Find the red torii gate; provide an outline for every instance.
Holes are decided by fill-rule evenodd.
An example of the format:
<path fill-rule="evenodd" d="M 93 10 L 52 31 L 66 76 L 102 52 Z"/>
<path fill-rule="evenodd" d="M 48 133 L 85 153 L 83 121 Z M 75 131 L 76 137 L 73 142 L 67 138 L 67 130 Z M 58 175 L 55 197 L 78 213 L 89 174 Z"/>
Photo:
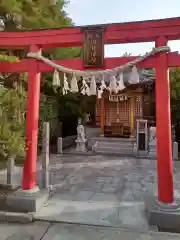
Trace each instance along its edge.
<path fill-rule="evenodd" d="M 167 203 L 172 203 L 174 199 L 173 188 L 172 152 L 171 139 L 170 99 L 168 68 L 180 66 L 180 55 L 176 52 L 169 53 L 160 53 L 140 63 L 137 67 L 146 68 L 156 68 L 156 116 L 157 138 L 157 151 L 158 181 L 158 198 L 160 202 Z M 27 115 L 27 126 L 26 135 L 27 147 L 26 158 L 24 164 L 22 190 L 31 190 L 36 187 L 36 170 L 38 129 L 39 109 L 40 87 L 40 73 L 54 71 L 51 67 L 34 59 L 24 59 L 17 63 L 13 63 L 1 62 L 0 67 L 0 72 L 28 72 L 28 92 Z M 175 40 L 180 39 L 180 18 L 174 18 L 170 19 L 154 20 L 148 21 L 110 24 L 104 25 L 104 44 L 132 43 L 137 42 L 150 42 L 154 41 L 156 47 L 167 46 L 168 40 Z M 48 48 L 63 47 L 83 46 L 84 42 L 84 34 L 80 26 L 79 27 L 65 28 L 50 30 L 45 30 L 22 32 L 2 32 L 0 35 L 0 46 L 6 48 L 23 48 L 27 49 L 31 52 L 36 52 L 42 49 Z M 104 69 L 116 67 L 137 58 L 131 55 L 130 57 L 110 58 L 105 59 Z M 60 65 L 74 69 L 85 70 L 82 59 L 73 59 L 71 60 L 63 60 L 55 61 Z"/>

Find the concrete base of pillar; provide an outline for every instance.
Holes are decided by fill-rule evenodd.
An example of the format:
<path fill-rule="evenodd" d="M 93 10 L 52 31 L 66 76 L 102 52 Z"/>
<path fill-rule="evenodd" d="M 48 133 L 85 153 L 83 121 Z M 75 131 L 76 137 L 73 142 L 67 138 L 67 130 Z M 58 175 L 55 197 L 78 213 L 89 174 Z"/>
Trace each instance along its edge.
<path fill-rule="evenodd" d="M 157 226 L 159 231 L 164 231 L 180 233 L 180 227 L 179 229 L 180 223 L 180 206 L 179 202 L 175 202 L 171 204 L 164 204 L 158 201 L 157 198 L 153 197 L 148 197 L 145 201 L 145 207 L 148 219 L 149 224 L 153 226 Z"/>
<path fill-rule="evenodd" d="M 12 194 L 7 197 L 7 205 L 11 211 L 16 212 L 26 213 L 29 212 L 36 212 L 42 208 L 47 201 L 49 197 L 49 194 L 47 190 L 42 190 L 40 191 L 38 187 L 34 188 L 35 189 L 25 191 L 21 190 L 19 190 Z"/>

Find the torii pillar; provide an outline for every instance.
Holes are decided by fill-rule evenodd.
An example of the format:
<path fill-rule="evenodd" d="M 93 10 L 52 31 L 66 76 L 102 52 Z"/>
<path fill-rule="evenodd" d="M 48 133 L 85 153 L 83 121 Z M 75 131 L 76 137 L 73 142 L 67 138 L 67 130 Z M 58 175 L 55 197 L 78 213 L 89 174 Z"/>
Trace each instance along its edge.
<path fill-rule="evenodd" d="M 7 204 L 13 209 L 20 212 L 35 212 L 44 206 L 44 204 L 48 199 L 49 195 L 47 190 L 40 191 L 40 190 L 36 183 L 37 154 L 38 138 L 38 130 L 39 112 L 40 90 L 40 73 L 38 69 L 38 61 L 34 59 L 29 60 L 28 85 L 28 96 L 27 103 L 26 126 L 26 155 L 24 164 L 22 184 L 22 189 L 14 194 L 7 197 Z M 30 47 L 30 52 L 34 52 L 41 51 L 39 47 L 35 45 Z"/>
<path fill-rule="evenodd" d="M 159 230 L 177 231 L 179 229 L 180 221 L 180 205 L 176 203 L 174 199 L 173 178 L 173 170 L 172 149 L 171 126 L 170 96 L 169 74 L 168 69 L 168 54 L 163 52 L 158 54 L 157 58 L 156 67 L 156 124 L 157 146 L 157 166 L 158 188 L 158 198 L 154 197 L 150 198 L 150 197 L 145 201 L 146 207 L 148 214 L 148 219 L 150 224 L 157 226 Z M 166 37 L 161 37 L 156 40 L 156 47 L 167 46 L 168 41 L 167 41 Z"/>
<path fill-rule="evenodd" d="M 37 156 L 38 134 L 38 130 L 39 112 L 40 90 L 40 80 L 41 78 L 40 73 L 38 70 L 38 62 L 34 59 L 30 59 L 29 61 L 30 63 L 28 75 L 28 96 L 27 105 L 26 126 L 26 156 L 24 164 L 23 174 L 22 185 L 22 189 L 27 191 L 35 189 L 38 190 L 36 184 L 36 168 Z M 39 47 L 35 45 L 34 45 L 30 47 L 30 52 L 36 52 L 41 51 Z"/>
<path fill-rule="evenodd" d="M 157 60 L 156 73 L 156 124 L 157 146 L 157 163 L 158 185 L 158 200 L 163 203 L 172 203 L 174 199 L 173 184 L 172 148 L 171 125 L 170 97 L 169 73 L 168 68 L 167 53 L 160 53 Z M 166 46 L 168 42 L 165 37 L 161 37 L 156 40 L 156 47 Z"/>

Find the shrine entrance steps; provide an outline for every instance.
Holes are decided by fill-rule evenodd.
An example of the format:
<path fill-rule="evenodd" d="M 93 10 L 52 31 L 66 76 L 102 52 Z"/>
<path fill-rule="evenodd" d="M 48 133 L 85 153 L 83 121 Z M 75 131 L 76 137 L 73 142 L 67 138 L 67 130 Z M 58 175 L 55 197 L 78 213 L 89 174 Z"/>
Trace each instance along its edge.
<path fill-rule="evenodd" d="M 94 153 L 103 154 L 117 155 L 130 156 L 134 156 L 134 145 L 136 141 L 136 139 L 134 138 L 114 138 L 98 137 L 88 138 L 88 147 L 90 151 L 91 149 Z"/>

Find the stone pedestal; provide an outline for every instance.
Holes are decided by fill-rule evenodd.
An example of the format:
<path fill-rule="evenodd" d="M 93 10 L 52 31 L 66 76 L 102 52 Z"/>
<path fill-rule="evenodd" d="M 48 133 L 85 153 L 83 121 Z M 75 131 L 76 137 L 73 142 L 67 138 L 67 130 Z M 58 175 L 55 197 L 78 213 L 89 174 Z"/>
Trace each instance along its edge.
<path fill-rule="evenodd" d="M 78 139 L 76 141 L 76 151 L 79 152 L 86 152 L 87 151 L 86 146 L 86 141 L 88 140 L 84 140 Z"/>
<path fill-rule="evenodd" d="M 49 197 L 49 194 L 47 190 L 40 191 L 38 187 L 35 188 L 35 189 L 23 191 L 21 190 L 19 190 L 12 194 L 7 197 L 7 204 L 9 208 L 12 212 L 21 212 L 25 213 L 34 212 L 34 213 L 43 208 Z"/>
<path fill-rule="evenodd" d="M 171 204 L 160 203 L 155 197 L 148 197 L 145 201 L 145 207 L 147 214 L 149 224 L 153 226 L 157 226 L 159 231 L 179 232 L 180 232 L 180 227 L 179 229 L 180 223 L 180 204 L 175 202 Z"/>
<path fill-rule="evenodd" d="M 156 144 L 156 127 L 150 127 L 149 132 L 149 147 L 148 156 L 156 158 L 157 157 Z"/>

